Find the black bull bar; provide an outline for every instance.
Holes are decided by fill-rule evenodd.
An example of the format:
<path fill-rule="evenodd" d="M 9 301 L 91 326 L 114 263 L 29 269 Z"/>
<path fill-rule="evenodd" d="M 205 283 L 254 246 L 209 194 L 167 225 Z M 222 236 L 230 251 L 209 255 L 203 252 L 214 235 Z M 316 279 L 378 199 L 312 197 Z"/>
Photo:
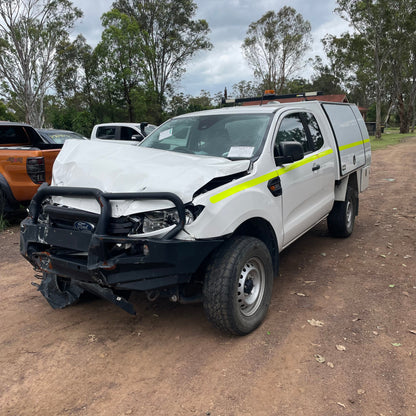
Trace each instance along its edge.
<path fill-rule="evenodd" d="M 184 228 L 186 220 L 184 204 L 178 196 L 170 192 L 134 193 L 107 193 L 95 188 L 65 187 L 49 186 L 45 185 L 40 187 L 31 202 L 29 209 L 29 215 L 21 224 L 20 250 L 22 255 L 39 270 L 69 278 L 80 286 L 91 291 L 133 290 L 146 291 L 180 284 L 188 283 L 203 261 L 214 249 L 222 243 L 223 239 L 195 240 L 177 240 L 173 238 Z M 160 238 L 149 238 L 137 236 L 125 236 L 109 235 L 108 231 L 112 215 L 111 200 L 142 200 L 170 200 L 178 210 L 179 222 Z M 49 196 L 61 196 L 85 198 L 94 198 L 100 206 L 100 213 L 94 230 L 89 232 L 56 228 L 39 222 L 43 201 Z M 108 252 L 108 245 L 127 244 L 133 248 L 128 252 L 112 256 Z M 71 256 L 70 251 L 87 252 L 87 256 Z M 111 300 L 111 296 L 100 293 L 104 297 Z"/>
<path fill-rule="evenodd" d="M 45 184 L 40 187 L 32 200 L 29 209 L 29 214 L 36 225 L 41 209 L 41 205 L 45 198 L 49 196 L 60 196 L 89 198 L 94 197 L 100 206 L 101 211 L 96 228 L 96 234 L 101 235 L 106 234 L 112 212 L 110 200 L 126 200 L 149 199 L 168 200 L 174 203 L 178 211 L 179 219 L 179 223 L 162 238 L 167 239 L 173 238 L 176 234 L 182 230 L 185 224 L 185 209 L 182 200 L 175 194 L 167 192 L 131 193 L 106 193 L 96 188 L 66 187 L 49 186 Z"/>

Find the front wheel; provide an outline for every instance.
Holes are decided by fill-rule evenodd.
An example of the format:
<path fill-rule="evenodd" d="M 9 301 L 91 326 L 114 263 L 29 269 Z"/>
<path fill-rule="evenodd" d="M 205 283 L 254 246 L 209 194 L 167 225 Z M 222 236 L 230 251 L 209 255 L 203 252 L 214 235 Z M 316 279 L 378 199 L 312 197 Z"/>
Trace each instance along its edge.
<path fill-rule="evenodd" d="M 348 237 L 352 234 L 355 222 L 355 218 L 357 210 L 358 198 L 357 191 L 349 186 L 347 189 L 346 196 L 344 201 L 335 201 L 334 205 L 327 219 L 328 230 L 333 237 Z"/>
<path fill-rule="evenodd" d="M 239 236 L 232 238 L 217 250 L 206 270 L 203 291 L 203 305 L 209 320 L 216 326 L 221 329 L 236 335 L 244 335 L 250 333 L 260 325 L 266 316 L 271 299 L 273 282 L 273 270 L 270 252 L 262 241 L 252 237 Z"/>

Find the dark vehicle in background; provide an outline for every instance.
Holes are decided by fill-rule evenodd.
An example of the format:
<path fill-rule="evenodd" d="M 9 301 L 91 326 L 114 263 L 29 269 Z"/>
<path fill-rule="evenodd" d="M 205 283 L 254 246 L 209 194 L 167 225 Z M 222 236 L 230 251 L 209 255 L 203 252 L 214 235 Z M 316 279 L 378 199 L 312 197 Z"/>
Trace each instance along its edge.
<path fill-rule="evenodd" d="M 78 133 L 71 131 L 66 130 L 50 129 L 36 129 L 37 131 L 45 142 L 45 143 L 58 144 L 63 144 L 66 140 L 71 139 L 80 139 L 85 140 L 87 138 Z"/>

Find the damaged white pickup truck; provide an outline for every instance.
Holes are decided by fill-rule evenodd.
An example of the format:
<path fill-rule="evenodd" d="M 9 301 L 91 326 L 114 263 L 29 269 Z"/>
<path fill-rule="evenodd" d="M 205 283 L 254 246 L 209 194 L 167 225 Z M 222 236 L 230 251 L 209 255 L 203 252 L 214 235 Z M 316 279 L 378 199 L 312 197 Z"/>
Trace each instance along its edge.
<path fill-rule="evenodd" d="M 366 128 L 356 105 L 312 102 L 226 108 L 184 115 L 171 119 L 155 130 L 140 144 L 123 145 L 93 141 L 67 141 L 55 162 L 52 186 L 43 185 L 30 203 L 29 216 L 21 223 L 21 253 L 41 274 L 42 280 L 39 289 L 53 308 L 61 308 L 76 302 L 84 291 L 106 298 L 132 314 L 135 310 L 127 298 L 130 291 L 144 291 L 151 301 L 161 295 L 182 303 L 201 301 L 209 319 L 218 327 L 231 333 L 242 335 L 253 331 L 264 320 L 271 300 L 273 279 L 278 274 L 279 252 L 326 217 L 332 236 L 347 237 L 352 233 L 358 209 L 358 194 L 368 187 L 371 152 Z"/>

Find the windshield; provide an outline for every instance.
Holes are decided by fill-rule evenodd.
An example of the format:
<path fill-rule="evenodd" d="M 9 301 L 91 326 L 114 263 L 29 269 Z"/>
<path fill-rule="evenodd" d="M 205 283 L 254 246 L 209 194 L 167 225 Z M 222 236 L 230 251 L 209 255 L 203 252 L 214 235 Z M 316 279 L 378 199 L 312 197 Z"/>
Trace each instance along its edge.
<path fill-rule="evenodd" d="M 86 138 L 77 133 L 69 131 L 59 131 L 41 130 L 37 130 L 40 134 L 46 141 L 50 143 L 63 144 L 66 140 L 71 139 L 84 139 Z"/>
<path fill-rule="evenodd" d="M 156 127 L 156 126 L 151 124 L 147 124 L 144 128 L 144 131 L 146 136 L 150 134 Z"/>
<path fill-rule="evenodd" d="M 225 157 L 232 159 L 247 159 L 251 158 L 259 153 L 271 119 L 272 114 L 218 114 L 214 115 L 197 115 L 181 118 L 171 119 L 149 135 L 140 146 L 192 154 Z"/>

